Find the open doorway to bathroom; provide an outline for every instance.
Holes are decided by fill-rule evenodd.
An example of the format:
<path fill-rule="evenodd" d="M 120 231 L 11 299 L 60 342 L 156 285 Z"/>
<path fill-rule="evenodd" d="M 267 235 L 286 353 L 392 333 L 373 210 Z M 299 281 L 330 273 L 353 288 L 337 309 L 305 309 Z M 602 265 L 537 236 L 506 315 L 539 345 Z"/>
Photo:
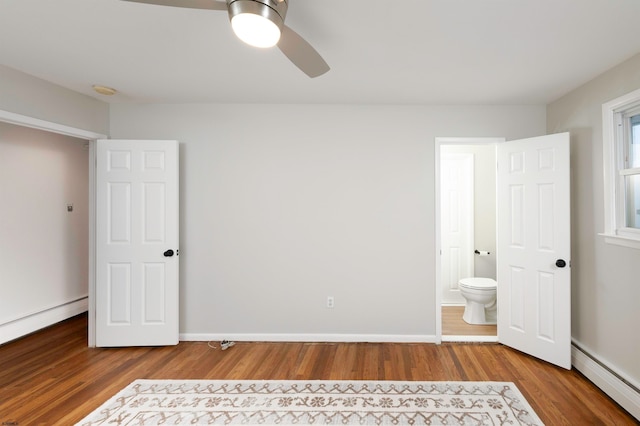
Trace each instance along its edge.
<path fill-rule="evenodd" d="M 473 277 L 496 278 L 496 144 L 505 140 L 502 138 L 436 138 L 437 186 L 437 241 L 440 249 L 438 253 L 436 279 L 437 297 L 442 341 L 467 341 L 490 342 L 497 341 L 497 328 L 495 324 L 488 325 L 469 324 L 463 320 L 466 301 L 459 289 L 459 279 Z"/>

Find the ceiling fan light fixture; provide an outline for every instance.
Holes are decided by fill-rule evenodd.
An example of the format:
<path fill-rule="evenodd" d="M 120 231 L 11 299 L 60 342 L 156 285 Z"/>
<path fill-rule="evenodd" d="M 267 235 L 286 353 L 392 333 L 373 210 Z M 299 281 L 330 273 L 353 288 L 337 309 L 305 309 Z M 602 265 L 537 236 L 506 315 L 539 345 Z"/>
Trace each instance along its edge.
<path fill-rule="evenodd" d="M 232 28 L 237 37 L 247 44 L 257 47 L 264 48 L 272 47 L 276 45 L 280 39 L 284 18 L 287 8 L 286 0 L 231 0 L 228 9 Z"/>
<path fill-rule="evenodd" d="M 275 46 L 279 41 L 281 33 L 280 28 L 274 23 L 268 19 L 261 16 L 249 13 L 243 13 L 233 17 L 231 23 L 233 30 L 237 37 L 244 42 L 254 47 L 267 48 Z"/>

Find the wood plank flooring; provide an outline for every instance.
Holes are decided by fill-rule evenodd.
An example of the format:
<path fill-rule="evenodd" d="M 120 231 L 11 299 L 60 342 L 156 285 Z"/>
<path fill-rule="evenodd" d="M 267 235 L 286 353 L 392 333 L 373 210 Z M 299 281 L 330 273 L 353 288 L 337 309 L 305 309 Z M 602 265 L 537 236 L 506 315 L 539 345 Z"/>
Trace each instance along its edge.
<path fill-rule="evenodd" d="M 485 380 L 514 382 L 546 425 L 630 425 L 639 423 L 576 371 L 563 370 L 498 344 L 404 344 L 382 343 L 239 343 L 225 351 L 210 348 L 206 342 L 183 342 L 174 347 L 153 348 L 87 349 L 87 316 L 81 315 L 42 331 L 0 347 L 0 424 L 37 425 L 70 425 L 77 422 L 135 379 L 322 379 L 345 380 L 465 380 L 476 381 Z"/>
<path fill-rule="evenodd" d="M 465 322 L 462 318 L 464 311 L 464 306 L 442 306 L 442 335 L 447 336 L 453 335 L 460 336 L 497 336 L 497 329 L 496 325 L 472 325 Z"/>

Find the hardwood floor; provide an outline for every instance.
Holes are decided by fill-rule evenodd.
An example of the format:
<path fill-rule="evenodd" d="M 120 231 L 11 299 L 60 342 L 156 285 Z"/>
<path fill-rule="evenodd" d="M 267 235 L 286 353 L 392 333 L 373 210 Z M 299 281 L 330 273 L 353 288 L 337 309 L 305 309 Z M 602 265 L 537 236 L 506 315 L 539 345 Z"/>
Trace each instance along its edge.
<path fill-rule="evenodd" d="M 455 335 L 456 336 L 497 336 L 497 329 L 496 325 L 472 325 L 465 322 L 462 318 L 464 311 L 464 306 L 442 306 L 442 334 L 445 336 Z"/>
<path fill-rule="evenodd" d="M 465 381 L 509 381 L 515 383 L 546 425 L 631 425 L 639 423 L 576 371 L 563 370 L 498 344 L 461 344 L 325 343 L 239 343 L 225 351 L 210 348 L 206 342 L 183 342 L 174 347 L 150 348 L 87 349 L 87 316 L 80 315 L 55 326 L 0 347 L 0 424 L 39 425 L 68 425 L 77 422 L 135 379 L 292 379 Z"/>

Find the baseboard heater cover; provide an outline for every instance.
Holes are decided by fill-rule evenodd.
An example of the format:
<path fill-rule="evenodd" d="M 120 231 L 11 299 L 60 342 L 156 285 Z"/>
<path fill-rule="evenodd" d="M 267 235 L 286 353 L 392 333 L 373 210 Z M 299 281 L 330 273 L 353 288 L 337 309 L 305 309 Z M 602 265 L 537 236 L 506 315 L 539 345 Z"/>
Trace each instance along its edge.
<path fill-rule="evenodd" d="M 605 393 L 637 419 L 640 420 L 640 387 L 631 380 L 625 377 L 596 356 L 592 354 L 575 342 L 572 343 L 572 362 L 573 366 Z"/>
<path fill-rule="evenodd" d="M 0 345 L 27 335 L 84 312 L 88 311 L 88 298 L 87 296 L 36 312 L 30 313 L 22 317 L 10 321 L 4 324 L 0 325 Z"/>

